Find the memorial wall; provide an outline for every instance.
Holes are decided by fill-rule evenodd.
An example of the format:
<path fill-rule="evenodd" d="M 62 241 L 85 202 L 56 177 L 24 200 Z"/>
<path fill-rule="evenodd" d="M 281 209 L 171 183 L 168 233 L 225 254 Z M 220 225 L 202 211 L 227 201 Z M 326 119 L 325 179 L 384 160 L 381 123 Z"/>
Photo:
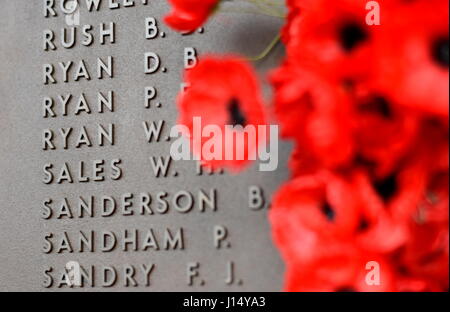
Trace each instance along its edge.
<path fill-rule="evenodd" d="M 281 26 L 277 19 L 232 11 L 215 15 L 206 26 L 190 34 L 179 34 L 168 29 L 161 19 L 169 10 L 166 0 L 80 0 L 78 9 L 72 10 L 69 1 L 25 0 L 0 0 L 0 291 L 26 290 L 31 291 L 81 290 L 138 291 L 276 291 L 282 289 L 283 263 L 272 242 L 267 217 L 271 194 L 288 176 L 285 166 L 289 147 L 280 146 L 279 169 L 275 172 L 260 172 L 257 165 L 239 175 L 199 167 L 195 161 L 174 161 L 169 154 L 171 139 L 168 133 L 177 120 L 176 96 L 183 87 L 182 70 L 195 65 L 196 57 L 209 52 L 238 52 L 244 55 L 256 55 L 267 46 Z M 261 73 L 279 62 L 282 52 L 279 47 L 270 56 L 254 65 Z M 67 268 L 80 271 L 80 280 L 74 285 Z"/>

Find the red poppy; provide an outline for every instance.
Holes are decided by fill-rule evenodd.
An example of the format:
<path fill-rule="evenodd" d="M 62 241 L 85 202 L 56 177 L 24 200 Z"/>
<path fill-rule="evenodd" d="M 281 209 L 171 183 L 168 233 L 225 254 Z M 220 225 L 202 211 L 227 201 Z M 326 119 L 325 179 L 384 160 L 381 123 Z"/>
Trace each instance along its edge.
<path fill-rule="evenodd" d="M 187 127 L 190 133 L 195 135 L 194 130 L 194 117 L 201 117 L 201 129 L 202 133 L 212 126 L 216 126 L 223 136 L 218 136 L 211 132 L 196 142 L 195 136 L 190 136 L 193 153 L 198 156 L 202 163 L 213 168 L 228 168 L 232 170 L 242 169 L 255 156 L 260 145 L 265 142 L 267 133 L 260 131 L 261 126 L 266 125 L 266 119 L 264 106 L 259 87 L 253 71 L 246 62 L 238 58 L 229 56 L 221 58 L 211 56 L 202 58 L 195 68 L 186 72 L 185 81 L 189 88 L 179 96 L 178 105 L 180 114 L 178 123 Z M 227 134 L 239 136 L 244 138 L 243 142 L 239 142 L 235 137 L 231 143 Z M 210 151 L 217 156 L 213 159 L 206 157 L 205 150 Z M 227 151 L 232 151 L 232 158 L 228 157 Z M 234 130 L 229 130 L 230 126 L 235 127 Z"/>
<path fill-rule="evenodd" d="M 376 76 L 374 82 L 380 90 L 393 100 L 413 109 L 420 109 L 425 112 L 449 117 L 449 38 L 448 25 L 449 15 L 448 0 L 419 0 L 417 1 L 405 1 L 395 10 L 389 10 L 383 11 L 383 22 L 376 37 L 374 57 L 371 61 L 376 69 Z"/>
<path fill-rule="evenodd" d="M 290 40 L 291 36 L 291 31 L 293 30 L 292 25 L 293 21 L 298 18 L 301 11 L 301 8 L 298 0 L 286 0 L 286 4 L 288 8 L 288 12 L 285 25 L 282 29 L 281 35 L 282 41 L 286 44 L 288 44 Z"/>
<path fill-rule="evenodd" d="M 172 28 L 178 31 L 190 32 L 202 26 L 218 5 L 220 0 L 169 0 L 173 7 L 171 13 L 165 17 L 165 22 Z"/>
<path fill-rule="evenodd" d="M 408 109 L 394 102 L 382 95 L 370 93 L 357 96 L 353 100 L 353 118 L 354 122 L 353 137 L 357 152 L 358 161 L 366 162 L 367 165 L 371 166 L 374 172 L 378 176 L 385 176 L 393 172 L 399 161 L 405 158 L 420 135 L 424 135 L 420 131 L 421 115 L 416 110 Z"/>
<path fill-rule="evenodd" d="M 274 200 L 273 207 L 273 212 L 278 213 L 283 210 L 293 222 L 297 222 L 299 227 L 305 227 L 312 231 L 319 233 L 319 235 L 332 238 L 341 237 L 348 237 L 358 226 L 360 203 L 358 196 L 354 196 L 352 190 L 353 186 L 343 178 L 327 171 L 322 171 L 315 174 L 302 176 L 293 180 L 281 189 Z"/>
<path fill-rule="evenodd" d="M 351 132 L 354 124 L 350 112 L 350 99 L 343 88 L 328 81 L 313 72 L 303 69 L 297 65 L 286 62 L 282 67 L 273 73 L 271 77 L 275 92 L 275 113 L 281 126 L 282 136 L 295 139 L 301 149 L 305 149 L 317 158 L 320 163 L 326 167 L 334 167 L 347 163 L 353 158 L 354 150 L 354 144 Z"/>
<path fill-rule="evenodd" d="M 271 218 L 275 227 L 275 233 L 290 231 L 294 232 L 293 228 L 303 231 L 315 233 L 315 237 L 325 240 L 332 241 L 336 239 L 340 239 L 350 242 L 359 248 L 371 252 L 388 252 L 394 250 L 403 244 L 407 238 L 406 223 L 390 214 L 385 202 L 379 198 L 384 195 L 379 195 L 365 175 L 359 173 L 341 176 L 328 172 L 321 172 L 314 175 L 308 175 L 297 178 L 282 188 L 275 198 Z M 302 243 L 302 245 L 292 249 L 299 251 L 299 247 L 304 249 L 299 254 L 305 257 L 310 254 L 314 254 L 314 250 L 307 250 L 308 243 Z M 402 191 L 399 196 L 405 201 L 416 199 L 409 193 Z M 282 241 L 282 246 L 289 245 L 289 237 Z M 302 241 L 301 235 L 291 235 L 298 241 Z M 293 226 L 286 226 L 286 222 Z M 412 212 L 409 218 L 412 219 Z"/>

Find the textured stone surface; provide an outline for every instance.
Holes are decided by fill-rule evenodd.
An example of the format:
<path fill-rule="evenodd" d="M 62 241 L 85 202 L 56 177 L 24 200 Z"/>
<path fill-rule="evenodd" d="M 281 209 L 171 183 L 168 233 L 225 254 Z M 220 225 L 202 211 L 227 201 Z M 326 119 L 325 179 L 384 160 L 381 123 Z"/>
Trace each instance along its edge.
<path fill-rule="evenodd" d="M 59 39 L 61 28 L 66 27 L 64 16 L 45 18 L 43 12 L 44 0 L 0 0 L 0 287 L 0 291 L 26 290 L 31 291 L 58 290 L 59 273 L 68 261 L 77 261 L 84 267 L 94 266 L 95 289 L 87 285 L 81 290 L 143 290 L 147 291 L 186 290 L 243 290 L 274 291 L 282 289 L 283 264 L 272 244 L 266 217 L 270 195 L 286 177 L 287 146 L 281 147 L 280 169 L 273 173 L 260 173 L 255 166 L 238 176 L 216 174 L 197 176 L 194 162 L 172 163 L 168 176 L 155 178 L 148 157 L 167 155 L 170 143 L 164 140 L 176 119 L 175 98 L 180 88 L 184 47 L 195 47 L 199 54 L 207 52 L 237 52 L 247 55 L 256 55 L 272 40 L 281 24 L 277 19 L 247 14 L 218 14 L 206 27 L 204 32 L 182 37 L 163 26 L 161 18 L 168 9 L 166 1 L 158 0 L 145 5 L 139 0 L 133 7 L 110 10 L 104 0 L 98 12 L 88 12 L 82 0 L 79 31 L 84 24 L 93 25 L 94 43 L 88 47 L 80 45 L 82 38 L 78 36 L 74 48 L 43 51 L 43 31 L 50 28 Z M 166 192 L 171 196 L 182 190 L 192 193 L 197 205 L 187 214 L 178 213 L 172 208 L 165 214 L 123 216 L 120 212 L 104 219 L 97 210 L 93 218 L 42 218 L 43 202 L 50 198 L 55 211 L 66 197 L 76 213 L 77 198 L 94 196 L 97 204 L 101 196 L 113 196 L 118 202 L 123 194 L 132 193 L 136 204 L 141 193 L 150 193 L 155 203 L 157 192 Z M 117 182 L 107 178 L 104 182 L 43 184 L 45 164 L 52 163 L 55 174 L 65 162 L 75 171 L 79 161 L 85 161 L 87 167 L 93 160 L 105 160 L 107 173 L 111 159 L 121 159 L 122 176 Z M 42 64 L 85 60 L 95 77 L 97 58 L 114 57 L 114 78 L 74 82 L 43 85 Z M 62 149 L 60 143 L 55 150 L 42 150 L 42 133 L 47 128 L 57 134 L 60 128 L 72 127 L 75 135 L 84 126 L 89 129 L 114 123 L 114 145 L 98 146 Z M 158 240 L 160 250 L 123 251 L 120 244 L 111 252 L 101 252 L 99 247 L 101 231 L 110 231 L 120 236 L 123 230 L 137 230 L 145 234 L 151 227 Z M 43 118 L 43 98 L 72 93 L 72 108 L 82 92 L 92 103 L 93 113 Z M 184 236 L 184 250 L 163 250 L 164 231 L 169 228 L 174 232 L 182 227 Z M 217 211 L 198 212 L 198 190 L 206 191 L 217 189 Z M 142 123 L 163 120 L 165 124 L 161 142 L 148 144 Z M 248 206 L 248 188 L 253 185 L 263 188 L 267 204 L 262 210 L 252 211 Z M 144 75 L 144 55 L 147 51 L 158 53 L 166 72 Z M 96 113 L 97 92 L 105 93 L 114 90 L 114 112 Z M 166 37 L 146 41 L 145 37 L 145 17 L 155 17 Z M 115 43 L 99 44 L 98 24 L 115 22 Z M 227 227 L 230 248 L 217 249 L 214 245 L 213 230 L 218 224 Z M 95 234 L 94 252 L 78 251 L 78 231 Z M 148 86 L 156 86 L 161 107 L 144 108 L 144 89 Z M 118 270 L 116 283 L 110 288 L 101 287 L 101 270 L 106 265 Z M 136 279 L 141 286 L 126 288 L 122 270 L 127 265 L 136 268 Z M 56 252 L 58 242 L 65 231 L 72 239 L 74 252 Z M 278 51 L 256 65 L 261 74 L 278 62 L 282 51 Z M 151 287 L 146 287 L 139 272 L 141 264 L 155 264 L 151 276 Z M 200 278 L 194 278 L 194 285 L 188 286 L 188 264 L 199 262 Z M 236 277 L 232 286 L 225 283 L 229 261 L 233 261 Z M 54 249 L 49 253 L 44 253 L 45 235 L 53 234 Z M 44 287 L 47 277 L 43 273 L 51 267 L 54 280 L 50 288 Z M 97 142 L 96 129 L 90 139 Z"/>

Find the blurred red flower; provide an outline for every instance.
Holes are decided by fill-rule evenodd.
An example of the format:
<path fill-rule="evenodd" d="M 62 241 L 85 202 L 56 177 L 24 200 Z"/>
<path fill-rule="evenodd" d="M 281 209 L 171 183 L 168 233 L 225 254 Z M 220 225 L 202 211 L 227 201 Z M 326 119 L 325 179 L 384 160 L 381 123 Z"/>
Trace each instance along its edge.
<path fill-rule="evenodd" d="M 282 135 L 287 138 L 293 138 L 299 144 L 298 148 L 306 150 L 317 158 L 321 164 L 327 167 L 333 167 L 347 163 L 352 159 L 354 151 L 354 143 L 351 137 L 351 132 L 354 122 L 351 118 L 349 97 L 345 93 L 344 89 L 323 79 L 313 72 L 304 69 L 297 65 L 287 62 L 270 76 L 275 89 L 275 113 L 281 126 Z"/>
<path fill-rule="evenodd" d="M 281 126 L 283 136 L 294 140 L 295 148 L 289 163 L 293 179 L 275 195 L 270 216 L 274 239 L 280 249 L 287 266 L 286 289 L 292 291 L 335 291 L 344 290 L 367 291 L 440 291 L 448 289 L 448 170 L 449 166 L 448 81 L 448 0 L 389 1 L 381 4 L 381 26 L 365 25 L 365 1 L 288 0 L 289 13 L 282 35 L 288 58 L 271 75 L 276 116 Z M 376 261 L 381 264 L 381 285 L 375 287 L 364 282 L 366 261 Z"/>
<path fill-rule="evenodd" d="M 203 24 L 213 12 L 220 0 L 169 0 L 172 6 L 172 10 L 165 18 L 165 22 L 172 28 L 178 31 L 191 32 L 203 25 Z"/>
<path fill-rule="evenodd" d="M 377 28 L 368 26 L 365 22 L 366 11 L 365 7 L 367 0 L 347 0 L 335 1 L 319 0 L 311 1 L 291 0 L 293 7 L 289 16 L 289 22 L 284 31 L 287 35 L 283 36 L 288 39 L 286 50 L 288 60 L 295 64 L 299 64 L 304 68 L 310 70 L 331 80 L 342 80 L 357 76 L 359 80 L 366 78 L 372 67 L 371 59 L 373 51 L 374 37 L 378 35 Z"/>
<path fill-rule="evenodd" d="M 227 144 L 226 139 L 227 126 L 241 126 L 241 129 L 233 130 L 238 133 L 244 131 L 246 126 L 252 126 L 257 130 L 259 125 L 266 125 L 265 109 L 256 77 L 250 66 L 244 61 L 239 58 L 230 56 L 221 58 L 210 56 L 206 56 L 200 60 L 196 67 L 186 72 L 185 81 L 188 87 L 186 91 L 179 96 L 178 105 L 180 114 L 178 124 L 184 125 L 189 129 L 190 133 L 194 133 L 194 117 L 201 117 L 202 132 L 209 125 L 219 126 L 223 137 L 205 136 L 197 145 L 191 136 L 192 151 L 200 158 L 202 163 L 213 168 L 226 168 L 236 171 L 242 169 L 249 161 L 250 155 L 257 152 L 258 148 L 266 138 L 256 131 L 255 141 L 249 136 L 245 135 L 243 145 L 234 140 L 234 145 Z M 221 147 L 219 159 L 206 159 L 202 152 L 207 141 Z M 226 150 L 231 148 L 234 155 L 243 154 L 244 158 L 240 160 L 236 157 L 227 161 Z"/>
<path fill-rule="evenodd" d="M 280 249 L 287 265 L 286 282 L 286 291 L 384 291 L 393 289 L 393 274 L 387 259 L 382 253 L 369 250 L 363 244 L 359 244 L 354 238 L 371 225 L 362 223 L 366 221 L 363 216 L 364 208 L 361 199 L 354 191 L 354 182 L 346 178 L 337 176 L 329 172 L 321 172 L 315 175 L 304 176 L 293 180 L 282 188 L 275 197 L 270 214 L 274 238 Z M 366 264 L 371 261 L 376 261 L 382 266 L 381 277 L 382 282 L 379 286 L 371 287 L 365 283 L 365 278 L 367 273 Z M 388 232 L 384 232 L 386 236 L 381 239 L 388 239 Z"/>
<path fill-rule="evenodd" d="M 449 111 L 449 30 L 448 26 L 449 14 L 449 5 L 448 0 L 416 0 L 418 1 L 405 2 L 396 10 L 383 10 L 383 21 L 378 31 L 379 35 L 375 37 L 375 48 L 374 57 L 370 60 L 376 69 L 373 83 L 379 90 L 395 101 L 413 109 L 419 109 L 426 113 L 430 113 L 448 117 Z"/>

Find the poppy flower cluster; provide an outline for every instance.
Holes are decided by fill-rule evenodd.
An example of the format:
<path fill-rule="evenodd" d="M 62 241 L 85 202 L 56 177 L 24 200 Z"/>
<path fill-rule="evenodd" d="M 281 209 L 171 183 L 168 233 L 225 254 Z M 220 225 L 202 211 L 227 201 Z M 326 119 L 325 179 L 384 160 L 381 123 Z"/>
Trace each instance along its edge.
<path fill-rule="evenodd" d="M 283 137 L 296 143 L 288 165 L 293 177 L 274 195 L 269 216 L 275 241 L 286 263 L 285 291 L 448 291 L 449 243 L 448 223 L 449 205 L 449 59 L 448 0 L 405 0 L 378 1 L 379 25 L 367 23 L 368 8 L 366 0 L 286 0 L 288 12 L 281 36 L 287 54 L 281 65 L 269 75 L 274 90 L 273 109 Z M 180 122 L 188 126 L 193 116 L 200 116 L 220 126 L 227 124 L 264 124 L 267 119 L 254 74 L 242 59 L 208 57 L 185 76 L 192 86 L 179 100 Z M 204 20 L 209 1 L 204 1 L 205 6 L 193 20 Z M 235 167 L 242 164 L 224 161 L 216 164 L 221 167 Z"/>

